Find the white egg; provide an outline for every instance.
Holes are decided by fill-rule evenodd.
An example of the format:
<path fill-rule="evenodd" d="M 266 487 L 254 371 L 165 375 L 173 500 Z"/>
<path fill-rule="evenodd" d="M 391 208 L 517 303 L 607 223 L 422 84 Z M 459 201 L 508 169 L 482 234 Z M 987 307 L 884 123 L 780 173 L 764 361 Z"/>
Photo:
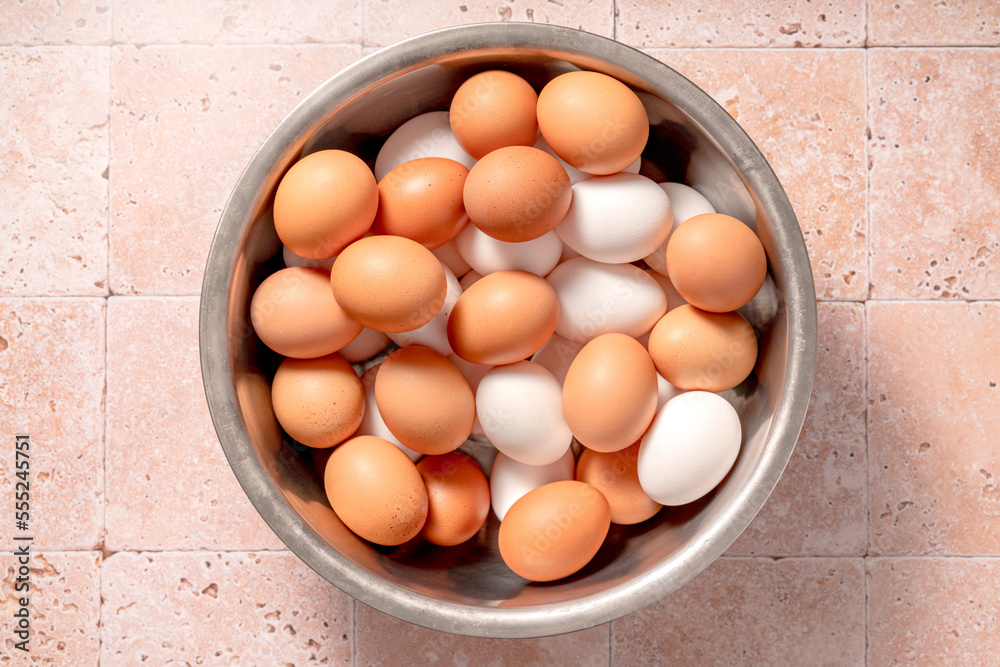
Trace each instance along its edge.
<path fill-rule="evenodd" d="M 474 284 L 483 277 L 481 274 L 474 270 L 470 270 L 461 278 L 460 282 L 463 292 L 467 290 Z"/>
<path fill-rule="evenodd" d="M 659 373 L 656 374 L 657 382 L 657 411 L 671 399 L 685 392 L 685 390 L 680 389 L 675 386 L 662 377 Z"/>
<path fill-rule="evenodd" d="M 483 376 L 476 392 L 476 412 L 486 436 L 499 451 L 516 460 L 531 465 L 545 465 L 557 461 L 570 447 L 573 436 L 562 415 L 562 386 L 550 372 L 540 365 L 528 360 L 495 367 Z"/>
<path fill-rule="evenodd" d="M 363 361 L 372 357 L 389 345 L 390 341 L 389 337 L 384 333 L 373 330 L 366 327 L 361 331 L 356 338 L 349 343 L 340 350 L 340 354 L 350 363 L 357 363 Z"/>
<path fill-rule="evenodd" d="M 670 198 L 673 214 L 673 220 L 670 233 L 686 220 L 696 215 L 716 212 L 711 203 L 696 190 L 682 183 L 667 182 L 658 184 Z M 665 253 L 670 234 L 666 238 L 658 248 L 644 258 L 645 262 L 655 271 L 663 275 L 667 273 Z"/>
<path fill-rule="evenodd" d="M 483 376 L 494 367 L 493 366 L 477 364 L 463 359 L 456 354 L 449 356 L 449 360 L 459 369 L 468 382 L 474 394 L 478 389 L 479 384 Z M 472 430 L 472 435 L 479 436 L 485 436 L 477 413 Z"/>
<path fill-rule="evenodd" d="M 455 247 L 454 240 L 452 240 L 437 248 L 431 251 L 439 260 L 443 265 L 449 267 L 455 276 L 460 278 L 464 276 L 469 272 L 471 268 L 460 255 Z"/>
<path fill-rule="evenodd" d="M 447 287 L 445 300 L 441 308 L 433 319 L 420 327 L 410 331 L 394 333 L 387 333 L 390 339 L 401 347 L 416 344 L 423 345 L 432 349 L 445 356 L 453 355 L 453 351 L 449 343 L 447 333 L 447 323 L 452 309 L 462 293 L 462 289 L 458 280 L 450 269 L 442 263 L 446 279 Z"/>
<path fill-rule="evenodd" d="M 286 267 L 296 267 L 319 268 L 329 272 L 334 264 L 336 257 L 324 259 L 310 259 L 304 258 L 296 254 L 283 245 L 282 250 L 283 261 Z"/>
<path fill-rule="evenodd" d="M 663 291 L 667 301 L 667 312 L 677 307 L 688 303 L 677 291 L 673 286 L 668 276 L 650 268 L 644 271 L 658 283 Z"/>
<path fill-rule="evenodd" d="M 572 341 L 585 343 L 601 334 L 614 332 L 623 333 L 638 338 L 649 331 L 666 311 L 667 303 L 666 296 L 658 283 L 641 269 L 631 264 L 606 264 L 581 257 L 560 264 L 546 278 L 557 293 L 560 311 L 556 333 Z"/>
<path fill-rule="evenodd" d="M 583 256 L 597 261 L 611 263 L 626 263 L 641 259 L 655 250 L 665 240 L 671 229 L 672 215 L 670 199 L 659 185 L 647 177 L 627 172 L 621 172 L 611 175 L 590 177 L 572 186 L 572 199 L 568 212 L 555 229 L 564 242 Z"/>
<path fill-rule="evenodd" d="M 508 510 L 517 500 L 530 491 L 552 482 L 572 480 L 574 476 L 575 463 L 572 451 L 568 450 L 563 456 L 553 463 L 541 466 L 528 465 L 517 461 L 499 452 L 493 463 L 490 478 L 491 506 L 498 519 L 503 520 Z"/>
<path fill-rule="evenodd" d="M 563 384 L 569 367 L 585 343 L 573 341 L 554 333 L 542 348 L 532 356 L 530 360 L 549 370 L 558 381 Z"/>
<path fill-rule="evenodd" d="M 384 176 L 395 167 L 413 159 L 429 157 L 440 157 L 452 159 L 471 169 L 476 160 L 459 145 L 451 130 L 448 111 L 435 111 L 419 115 L 402 124 L 389 136 L 377 155 L 374 170 L 376 180 L 381 181 Z"/>
<path fill-rule="evenodd" d="M 481 276 L 505 270 L 523 270 L 542 277 L 546 276 L 558 263 L 562 252 L 563 243 L 554 230 L 534 239 L 523 242 L 507 242 L 496 239 L 479 230 L 475 225 L 467 224 L 454 239 L 455 246 L 462 258 Z"/>
<path fill-rule="evenodd" d="M 361 377 L 365 398 L 365 405 L 361 424 L 354 435 L 370 435 L 384 439 L 394 444 L 408 456 L 410 460 L 415 462 L 421 458 L 422 454 L 411 449 L 402 444 L 391 432 L 386 425 L 381 416 L 376 403 L 374 391 L 374 385 L 379 366 L 374 366 L 366 371 Z"/>
<path fill-rule="evenodd" d="M 641 487 L 650 498 L 663 505 L 674 506 L 690 503 L 707 494 L 719 484 L 733 466 L 741 447 L 742 435 L 739 417 L 732 405 L 717 394 L 701 391 L 689 391 L 669 400 L 657 414 L 642 439 L 638 454 L 638 475 Z"/>

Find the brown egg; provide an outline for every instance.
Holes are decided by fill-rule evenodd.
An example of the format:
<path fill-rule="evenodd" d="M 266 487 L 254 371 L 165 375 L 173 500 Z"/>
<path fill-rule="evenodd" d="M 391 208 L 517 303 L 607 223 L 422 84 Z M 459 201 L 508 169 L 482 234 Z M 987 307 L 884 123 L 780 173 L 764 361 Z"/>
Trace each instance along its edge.
<path fill-rule="evenodd" d="M 668 312 L 654 325 L 649 338 L 649 352 L 658 372 L 671 384 L 682 390 L 702 390 L 712 392 L 720 392 L 739 385 L 752 371 L 757 357 L 758 347 L 754 329 L 738 312 L 716 313 L 701 310 L 688 303 Z"/>
<path fill-rule="evenodd" d="M 336 353 L 326 356 L 312 359 L 287 358 L 279 365 L 272 383 L 272 403 L 277 420 L 292 438 L 304 445 L 319 448 L 334 447 L 356 431 L 361 422 L 364 408 L 364 394 L 360 380 L 349 363 Z"/>
<path fill-rule="evenodd" d="M 419 345 L 411 345 L 395 351 L 383 361 L 376 377 L 374 391 L 378 409 L 388 429 L 402 444 L 420 453 L 431 455 L 442 454 L 453 451 L 469 438 L 475 419 L 475 399 L 471 388 L 461 371 L 445 357 L 430 348 Z"/>
<path fill-rule="evenodd" d="M 603 494 L 609 503 L 612 523 L 623 525 L 631 525 L 647 520 L 656 514 L 662 506 L 647 495 L 640 485 L 637 468 L 640 440 L 626 448 L 615 452 L 598 452 L 585 448 L 578 459 L 575 476 L 577 480 L 591 485 Z"/>
<path fill-rule="evenodd" d="M 271 349 L 285 357 L 310 358 L 328 355 L 339 350 L 357 337 L 363 327 L 344 313 L 334 298 L 328 273 L 320 269 L 296 267 L 290 267 L 278 271 L 266 278 L 254 293 L 250 307 L 251 322 L 261 341 Z"/>
<path fill-rule="evenodd" d="M 666 255 L 667 270 L 671 282 L 681 297 L 696 307 L 713 312 L 728 312 L 738 309 L 750 301 L 762 286 L 767 268 L 766 252 L 756 234 L 740 220 L 724 214 L 708 213 L 691 217 L 673 231 L 667 244 Z"/>
<path fill-rule="evenodd" d="M 463 201 L 463 187 L 469 171 L 465 166 L 454 160 L 437 157 L 427 157 L 404 162 L 386 174 L 378 184 L 379 209 L 371 230 L 377 234 L 390 234 L 409 238 L 429 249 L 438 248 L 456 236 L 468 220 Z"/>
<path fill-rule="evenodd" d="M 538 93 L 537 118 L 542 136 L 557 155 L 574 167 L 591 174 L 607 175 L 622 171 L 639 157 L 645 146 L 649 132 L 649 122 L 645 109 L 636 94 L 620 81 L 604 74 L 587 71 L 574 71 L 555 77 Z"/>
<path fill-rule="evenodd" d="M 439 312 L 444 303 L 447 286 L 444 270 L 436 257 L 425 247 L 410 239 L 394 236 L 370 236 L 354 242 L 340 254 L 330 274 L 334 297 L 348 315 L 368 328 L 387 333 L 410 331 L 426 324 Z"/>
<path fill-rule="evenodd" d="M 650 356 L 642 344 L 630 336 L 618 333 L 609 333 L 598 336 L 586 344 L 575 357 L 567 372 L 564 382 L 562 399 L 564 418 L 577 440 L 586 447 L 601 452 L 613 452 L 626 448 L 641 437 L 653 419 L 657 405 L 657 387 L 656 370 Z"/>
<path fill-rule="evenodd" d="M 500 70 L 490 70 L 474 75 L 463 83 L 454 95 L 449 113 L 450 126 L 456 139 L 469 154 L 478 159 L 499 148 L 515 145 L 532 146 L 537 138 L 536 108 L 537 94 L 529 83 L 516 74 Z"/>
<path fill-rule="evenodd" d="M 511 570 L 520 576 L 533 581 L 552 581 L 566 577 L 580 570 L 597 554 L 610 528 L 610 506 L 604 496 L 593 487 L 583 482 L 568 480 L 549 483 L 530 491 L 515 502 L 507 512 L 499 528 L 498 539 L 501 557 Z"/>
<path fill-rule="evenodd" d="M 490 508 L 490 491 L 486 475 L 471 458 L 460 452 L 456 451 L 447 454 L 423 457 L 416 466 L 426 486 L 429 505 L 428 515 L 422 531 L 424 538 L 438 546 L 452 546 L 463 543 L 475 535 L 485 522 Z"/>
<path fill-rule="evenodd" d="M 296 254 L 306 259 L 323 259 L 338 255 L 347 245 L 363 236 L 372 225 L 378 206 L 378 190 L 374 175 L 365 163 L 353 154 L 340 150 L 323 150 L 303 157 L 286 172 L 276 191 L 273 210 L 275 229 L 283 244 Z"/>
<path fill-rule="evenodd" d="M 538 238 L 553 229 L 562 220 L 570 206 L 572 195 L 571 184 L 565 170 L 554 157 L 539 149 L 528 146 L 510 146 L 493 151 L 478 161 L 471 169 L 464 188 L 464 202 L 470 221 L 486 234 L 501 241 L 522 242 Z"/>
<path fill-rule="evenodd" d="M 514 363 L 526 359 L 539 350 L 553 334 L 559 317 L 558 299 L 554 290 L 545 279 L 524 271 L 500 271 L 483 277 L 469 287 L 459 298 L 452 310 L 447 329 L 449 343 L 458 356 L 473 363 L 491 366 Z"/>
<path fill-rule="evenodd" d="M 332 508 L 348 528 L 364 539 L 385 546 L 399 545 L 418 535 L 427 516 L 428 508 L 427 492 L 421 477 L 415 466 L 399 448 L 385 440 L 374 436 L 358 436 L 349 440 L 333 451 L 326 465 L 324 476 L 326 492 Z"/>

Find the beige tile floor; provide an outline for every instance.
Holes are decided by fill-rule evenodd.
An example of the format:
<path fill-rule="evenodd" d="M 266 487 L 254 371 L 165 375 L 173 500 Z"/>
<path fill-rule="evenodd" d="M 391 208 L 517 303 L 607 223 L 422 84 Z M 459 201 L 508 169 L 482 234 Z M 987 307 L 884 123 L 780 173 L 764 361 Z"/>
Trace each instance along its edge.
<path fill-rule="evenodd" d="M 222 664 L 492 665 L 783 664 L 999 664 L 1000 632 L 1000 153 L 1000 4 L 993 0 L 672 0 L 453 0 L 274 0 L 240 3 L 223 0 L 11 0 L 0 4 L 0 436 L 10 447 L 0 459 L 0 498 L 13 496 L 13 433 L 29 431 L 35 443 L 32 487 L 35 535 L 32 663 L 61 665 Z M 276 122 L 321 81 L 367 52 L 414 34 L 451 24 L 510 20 L 577 26 L 643 49 L 699 83 L 744 126 L 770 160 L 796 208 L 812 258 L 820 321 L 818 376 L 802 438 L 771 500 L 726 555 L 669 598 L 613 623 L 568 635 L 532 640 L 484 640 L 447 635 L 397 621 L 333 589 L 282 547 L 250 506 L 224 460 L 201 393 L 196 328 L 202 268 L 219 213 L 242 166 Z M 25 663 L 12 646 L 13 534 L 3 517 L 0 565 L 0 665 Z"/>

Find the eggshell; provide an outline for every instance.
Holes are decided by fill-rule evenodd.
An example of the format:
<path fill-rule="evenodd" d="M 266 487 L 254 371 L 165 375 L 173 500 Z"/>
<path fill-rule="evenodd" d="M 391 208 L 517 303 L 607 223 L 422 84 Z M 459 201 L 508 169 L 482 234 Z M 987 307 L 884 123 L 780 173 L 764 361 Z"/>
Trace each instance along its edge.
<path fill-rule="evenodd" d="M 471 267 L 462 259 L 454 245 L 454 239 L 437 248 L 432 249 L 432 253 L 438 258 L 441 263 L 449 268 L 460 279 L 468 273 Z"/>
<path fill-rule="evenodd" d="M 321 269 L 293 267 L 280 270 L 267 277 L 256 290 L 250 303 L 250 317 L 254 329 L 264 344 L 281 355 L 299 358 L 310 358 L 324 356 L 340 350 L 360 333 L 362 326 L 346 314 L 336 301 L 331 290 L 329 275 Z"/>
<path fill-rule="evenodd" d="M 420 452 L 416 452 L 400 442 L 385 424 L 377 405 L 374 389 L 375 379 L 382 364 L 378 364 L 365 371 L 361 378 L 365 401 L 364 415 L 354 436 L 367 435 L 379 437 L 393 444 L 405 453 L 410 460 L 415 462 L 423 456 Z"/>
<path fill-rule="evenodd" d="M 455 353 L 467 361 L 485 365 L 509 364 L 528 358 L 542 347 L 555 330 L 559 319 L 559 303 L 555 292 L 545 279 L 523 271 L 501 271 L 482 278 L 461 295 L 453 308 L 448 323 L 448 339 Z"/>
<path fill-rule="evenodd" d="M 413 330 L 431 321 L 440 310 L 446 300 L 447 280 L 441 264 L 431 251 L 412 240 L 393 236 L 372 236 L 355 241 L 341 253 L 331 273 L 334 297 L 351 318 L 372 329 L 388 333 L 393 333 Z"/>
<path fill-rule="evenodd" d="M 762 245 L 755 233 L 741 221 L 728 215 L 714 213 L 698 215 L 689 219 L 670 236 L 666 251 L 666 262 L 671 282 L 683 298 L 693 305 L 714 312 L 726 312 L 736 310 L 749 302 L 762 286 L 767 271 L 767 259 Z"/>
<path fill-rule="evenodd" d="M 637 159 L 645 147 L 649 133 L 649 121 L 642 103 L 633 91 L 617 79 L 601 73 L 586 71 L 573 71 L 554 77 L 540 92 L 536 111 L 540 131 L 555 153 L 576 168 L 589 173 L 605 175 L 622 171 Z"/>
<path fill-rule="evenodd" d="M 565 161 L 554 152 L 540 133 L 533 146 L 548 153 L 557 159 L 566 172 L 572 185 L 592 176 L 593 175 L 577 169 Z M 639 173 L 641 165 L 641 157 L 636 157 L 636 159 L 622 171 L 633 173 Z"/>
<path fill-rule="evenodd" d="M 555 158 L 545 152 L 530 146 L 509 146 L 494 151 L 479 160 L 471 169 L 464 188 L 464 201 L 471 223 L 488 235 L 501 241 L 514 242 L 530 241 L 543 235 L 556 227 L 569 208 L 572 197 L 572 188 L 566 173 Z"/>
<path fill-rule="evenodd" d="M 460 283 L 463 292 L 469 288 L 473 284 L 483 277 L 482 275 L 474 270 L 470 270 L 466 275 L 461 278 Z"/>
<path fill-rule="evenodd" d="M 391 341 L 385 333 L 363 327 L 359 335 L 338 352 L 350 363 L 357 363 L 369 359 L 387 347 Z"/>
<path fill-rule="evenodd" d="M 426 486 L 429 506 L 427 518 L 422 529 L 422 536 L 430 542 L 440 546 L 452 546 L 460 544 L 472 538 L 484 524 L 490 509 L 490 492 L 486 477 L 475 461 L 461 452 L 455 451 L 448 454 L 424 457 L 416 466 Z"/>
<path fill-rule="evenodd" d="M 448 358 L 462 373 L 468 382 L 475 395 L 482 377 L 494 366 L 476 364 L 465 360 L 454 354 L 448 357 Z M 477 411 L 477 415 L 473 425 L 472 432 L 472 436 L 485 436 Z"/>
<path fill-rule="evenodd" d="M 603 494 L 609 503 L 612 523 L 623 525 L 631 525 L 645 521 L 653 516 L 661 509 L 662 505 L 651 499 L 642 488 L 639 480 L 637 467 L 640 442 L 638 440 L 627 448 L 613 452 L 598 452 L 585 448 L 581 453 L 576 466 L 575 479 L 591 485 Z"/>
<path fill-rule="evenodd" d="M 601 334 L 617 332 L 637 338 L 648 332 L 666 311 L 666 297 L 657 282 L 636 266 L 625 264 L 620 265 L 600 263 L 584 257 L 577 257 L 558 265 L 546 279 L 558 295 L 559 319 L 556 332 L 568 340 L 584 343 Z"/>
<path fill-rule="evenodd" d="M 387 139 L 377 155 L 373 173 L 379 181 L 390 171 L 401 164 L 418 158 L 437 157 L 452 159 L 470 169 L 477 160 L 466 152 L 456 140 L 451 130 L 448 111 L 432 111 L 417 116 L 400 125 Z"/>
<path fill-rule="evenodd" d="M 699 499 L 717 486 L 733 466 L 740 450 L 742 435 L 739 417 L 735 409 L 722 397 L 709 392 L 691 391 L 671 399 L 657 414 L 641 442 L 637 466 L 640 483 L 644 491 L 655 501 L 668 506 L 683 505 Z"/>
<path fill-rule="evenodd" d="M 580 570 L 597 554 L 610 528 L 610 507 L 603 494 L 588 484 L 573 480 L 550 483 L 527 493 L 510 508 L 498 531 L 498 545 L 502 559 L 517 575 L 533 581 L 552 581 L 566 577 Z"/>
<path fill-rule="evenodd" d="M 372 228 L 374 233 L 395 235 L 409 238 L 430 249 L 439 247 L 455 237 L 468 220 L 463 201 L 464 184 L 469 171 L 463 164 L 447 158 L 428 157 L 405 162 L 393 169 L 378 182 L 379 206 Z"/>
<path fill-rule="evenodd" d="M 556 230 L 562 240 L 581 255 L 597 261 L 609 263 L 625 263 L 639 260 L 657 248 L 667 237 L 671 230 L 672 212 L 669 197 L 655 182 L 641 175 L 624 172 L 603 176 L 593 176 L 574 185 L 571 205 Z"/>
<path fill-rule="evenodd" d="M 665 295 L 667 302 L 667 312 L 679 306 L 688 303 L 680 295 L 673 286 L 667 275 L 658 272 L 651 269 L 645 269 L 644 271 L 659 284 Z"/>
<path fill-rule="evenodd" d="M 484 275 L 505 270 L 522 270 L 544 277 L 557 265 L 564 245 L 554 230 L 529 241 L 513 243 L 498 240 L 482 232 L 474 225 L 468 225 L 455 237 L 455 245 L 461 255 L 477 274 Z"/>
<path fill-rule="evenodd" d="M 476 410 L 486 436 L 499 451 L 520 462 L 532 465 L 548 465 L 560 459 L 570 447 L 573 436 L 562 414 L 562 387 L 552 374 L 541 366 L 528 360 L 512 364 L 495 367 L 484 375 L 476 391 Z"/>
<path fill-rule="evenodd" d="M 757 358 L 758 346 L 754 330 L 739 313 L 714 313 L 701 310 L 687 304 L 670 311 L 653 328 L 648 342 L 649 351 L 657 370 L 666 380 L 680 389 L 720 392 L 739 385 L 752 371 Z"/>
<path fill-rule="evenodd" d="M 657 372 L 657 411 L 668 401 L 672 398 L 685 392 L 668 382 L 664 377 Z"/>
<path fill-rule="evenodd" d="M 323 259 L 307 259 L 295 254 L 286 246 L 282 246 L 282 258 L 286 267 L 298 267 L 319 268 L 324 270 L 329 273 L 336 259 L 336 256 Z"/>
<path fill-rule="evenodd" d="M 707 213 L 715 213 L 715 209 L 709 201 L 695 189 L 682 183 L 667 182 L 658 184 L 670 198 L 673 217 L 671 232 L 688 219 L 696 215 Z M 666 238 L 659 247 L 643 259 L 651 269 L 665 276 L 667 272 L 666 259 L 666 248 L 670 234 Z"/>
<path fill-rule="evenodd" d="M 496 516 L 502 521 L 510 507 L 520 498 L 530 491 L 551 482 L 573 479 L 575 463 L 572 451 L 568 449 L 561 458 L 552 464 L 541 466 L 528 465 L 517 461 L 499 452 L 493 463 L 490 479 L 491 505 Z"/>
<path fill-rule="evenodd" d="M 554 333 L 542 348 L 531 357 L 532 361 L 549 370 L 558 381 L 563 385 L 568 370 L 576 356 L 585 343 L 572 341 Z"/>
<path fill-rule="evenodd" d="M 333 257 L 353 241 L 362 237 L 372 225 L 378 206 L 378 189 L 374 176 L 366 164 L 356 156 L 343 150 L 323 150 L 303 157 L 290 167 L 280 182 L 275 193 L 273 212 L 275 230 L 282 243 L 297 255 L 307 259 L 323 259 Z"/>
<path fill-rule="evenodd" d="M 380 545 L 394 546 L 418 536 L 428 514 L 428 495 L 420 474 L 413 463 L 396 447 L 383 439 L 371 436 L 358 436 L 346 442 L 333 451 L 327 463 L 324 475 L 325 489 L 332 508 L 347 527 L 362 538 Z"/>
<path fill-rule="evenodd" d="M 402 444 L 422 454 L 443 454 L 457 449 L 470 436 L 475 417 L 475 397 L 465 377 L 446 357 L 426 346 L 412 345 L 395 351 L 383 361 L 375 380 L 375 397 L 381 415 L 386 425 Z"/>
<path fill-rule="evenodd" d="M 565 420 L 576 439 L 587 448 L 603 452 L 614 452 L 625 448 L 640 438 L 652 420 L 656 410 L 657 396 L 656 369 L 645 348 L 632 337 L 618 333 L 609 333 L 594 338 L 580 350 L 567 372 L 562 391 L 562 409 Z"/>
<path fill-rule="evenodd" d="M 276 418 L 287 434 L 303 445 L 318 448 L 334 447 L 356 431 L 362 420 L 364 408 L 364 394 L 361 383 L 350 364 L 337 353 L 326 356 L 312 359 L 286 358 L 279 366 L 272 381 L 271 398 Z"/>
<path fill-rule="evenodd" d="M 427 346 L 445 356 L 453 354 L 447 335 L 447 324 L 451 311 L 462 292 L 459 281 L 447 266 L 441 265 L 444 270 L 447 284 L 445 300 L 440 310 L 428 323 L 410 331 L 389 333 L 388 337 L 400 347 L 416 344 Z"/>
<path fill-rule="evenodd" d="M 538 133 L 535 112 L 537 94 L 527 81 L 515 74 L 501 70 L 488 70 L 472 76 L 460 86 L 453 97 L 449 112 L 450 126 L 456 139 L 470 155 L 478 159 L 497 149 L 511 145 L 532 146 Z"/>

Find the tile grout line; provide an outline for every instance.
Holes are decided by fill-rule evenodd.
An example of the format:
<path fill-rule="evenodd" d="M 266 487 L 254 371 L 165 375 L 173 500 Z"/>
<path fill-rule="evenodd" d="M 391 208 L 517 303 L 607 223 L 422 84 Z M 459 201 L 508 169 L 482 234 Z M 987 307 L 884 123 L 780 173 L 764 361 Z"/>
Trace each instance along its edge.
<path fill-rule="evenodd" d="M 865 172 L 865 195 L 866 255 L 868 282 L 867 296 L 862 309 L 864 336 L 864 357 L 865 361 L 864 390 L 865 399 L 864 408 L 865 442 L 866 466 L 865 515 L 866 537 L 865 554 L 862 560 L 862 580 L 864 597 L 863 620 L 863 651 L 862 662 L 867 666 L 869 662 L 869 604 L 868 565 L 871 548 L 871 506 L 872 500 L 870 434 L 869 421 L 870 399 L 869 393 L 870 381 L 869 367 L 870 359 L 868 304 L 871 298 L 873 277 L 872 268 L 872 225 L 870 209 L 871 199 L 871 148 L 872 140 L 870 97 L 870 0 L 866 0 L 864 5 L 865 17 L 865 48 L 863 52 L 863 86 L 866 132 L 864 148 Z"/>

